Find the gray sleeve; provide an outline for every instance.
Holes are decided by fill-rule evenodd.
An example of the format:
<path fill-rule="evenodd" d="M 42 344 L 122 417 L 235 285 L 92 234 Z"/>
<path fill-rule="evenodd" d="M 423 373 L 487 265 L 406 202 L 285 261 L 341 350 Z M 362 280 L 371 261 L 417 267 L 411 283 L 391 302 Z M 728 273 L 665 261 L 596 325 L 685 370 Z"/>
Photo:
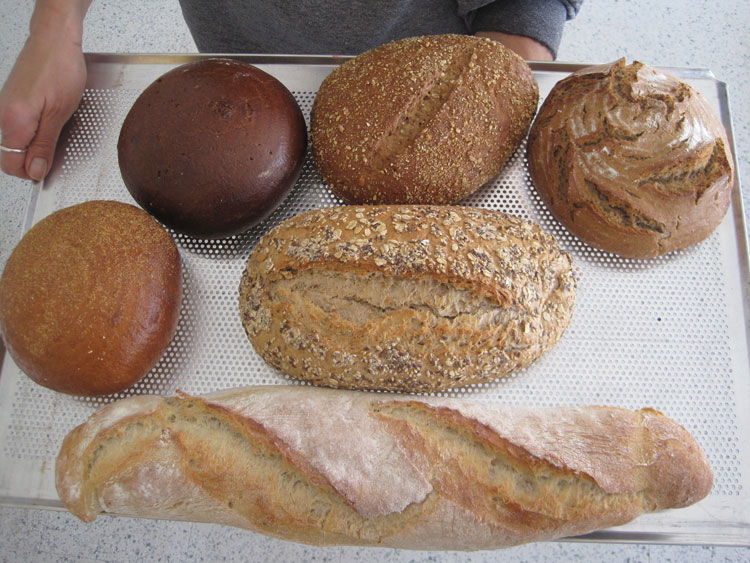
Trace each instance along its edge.
<path fill-rule="evenodd" d="M 576 16 L 584 0 L 497 0 L 493 2 L 485 0 L 459 0 L 459 14 L 463 16 L 472 33 L 480 31 L 495 31 L 529 37 L 546 46 L 556 58 L 565 22 Z"/>

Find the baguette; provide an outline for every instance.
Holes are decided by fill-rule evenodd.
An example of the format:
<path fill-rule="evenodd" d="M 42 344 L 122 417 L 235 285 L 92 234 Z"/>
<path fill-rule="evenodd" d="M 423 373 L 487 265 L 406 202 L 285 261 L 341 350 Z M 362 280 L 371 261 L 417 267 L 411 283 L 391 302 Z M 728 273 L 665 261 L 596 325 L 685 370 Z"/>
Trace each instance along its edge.
<path fill-rule="evenodd" d="M 417 549 L 480 550 L 575 535 L 625 523 L 648 511 L 687 506 L 702 499 L 712 487 L 712 472 L 700 447 L 684 428 L 653 409 L 634 411 L 607 407 L 565 408 L 519 408 L 444 398 L 403 396 L 300 386 L 271 386 L 229 390 L 198 397 L 135 396 L 103 407 L 65 438 L 56 464 L 56 485 L 63 505 L 87 523 L 101 513 L 210 522 L 240 527 L 288 540 L 315 545 L 362 545 Z"/>
<path fill-rule="evenodd" d="M 556 240 L 533 223 L 497 211 L 456 206 L 347 206 L 313 210 L 287 220 L 268 233 L 253 250 L 240 285 L 240 312 L 244 328 L 256 351 L 265 361 L 289 375 L 315 384 L 333 387 L 408 392 L 428 392 L 498 379 L 531 364 L 559 340 L 572 319 L 576 285 L 570 256 L 561 250 Z"/>

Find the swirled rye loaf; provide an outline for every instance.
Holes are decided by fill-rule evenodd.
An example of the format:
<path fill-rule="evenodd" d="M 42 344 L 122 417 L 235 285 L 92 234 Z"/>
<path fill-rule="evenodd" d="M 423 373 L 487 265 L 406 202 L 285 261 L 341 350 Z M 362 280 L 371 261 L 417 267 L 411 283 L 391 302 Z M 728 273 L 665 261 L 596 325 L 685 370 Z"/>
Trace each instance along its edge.
<path fill-rule="evenodd" d="M 286 220 L 261 239 L 250 257 L 240 285 L 240 312 L 247 335 L 261 357 L 288 375 L 317 384 L 336 387 L 417 392 L 426 392 L 493 380 L 529 365 L 557 342 L 572 318 L 576 286 L 570 257 L 560 249 L 553 236 L 543 233 L 536 224 L 496 211 L 456 206 L 346 206 L 314 210 Z"/>
<path fill-rule="evenodd" d="M 553 215 L 573 234 L 592 246 L 629 258 L 648 258 L 683 249 L 708 237 L 721 222 L 729 207 L 733 183 L 733 160 L 728 139 L 721 121 L 701 94 L 673 75 L 638 62 L 628 65 L 622 59 L 610 64 L 585 68 L 558 82 L 541 107 L 529 136 L 528 151 L 529 171 L 535 187 Z"/>
<path fill-rule="evenodd" d="M 56 465 L 56 485 L 63 504 L 82 520 L 91 521 L 100 513 L 213 522 L 245 528 L 280 538 L 317 545 L 351 544 L 417 549 L 478 550 L 575 535 L 628 522 L 644 512 L 686 506 L 702 499 L 712 487 L 712 472 L 698 444 L 682 426 L 650 408 L 634 411 L 608 407 L 529 408 L 447 399 L 410 397 L 300 386 L 276 386 L 223 391 L 202 397 L 132 397 L 104 407 L 65 438 Z"/>

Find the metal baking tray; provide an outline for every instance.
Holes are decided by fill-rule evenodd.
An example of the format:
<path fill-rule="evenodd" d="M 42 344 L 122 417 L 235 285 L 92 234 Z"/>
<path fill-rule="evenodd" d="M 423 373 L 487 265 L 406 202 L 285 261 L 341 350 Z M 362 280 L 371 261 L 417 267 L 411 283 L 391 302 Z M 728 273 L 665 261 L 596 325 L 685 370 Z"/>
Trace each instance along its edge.
<path fill-rule="evenodd" d="M 692 507 L 641 516 L 631 524 L 586 535 L 583 540 L 696 544 L 750 545 L 750 363 L 748 353 L 748 250 L 739 180 L 726 219 L 707 240 L 687 250 L 650 260 L 628 260 L 590 248 L 573 237 L 551 217 L 531 187 L 522 145 L 501 174 L 461 204 L 494 208 L 537 221 L 573 255 L 580 283 L 573 322 L 558 345 L 530 367 L 504 380 L 443 393 L 479 401 L 540 406 L 602 404 L 631 408 L 654 407 L 683 424 L 705 449 L 716 476 L 711 495 Z M 0 380 L 0 504 L 61 508 L 54 486 L 54 462 L 63 437 L 98 406 L 119 397 L 145 393 L 170 394 L 180 389 L 192 395 L 242 385 L 296 383 L 264 364 L 247 341 L 238 314 L 237 291 L 244 264 L 258 238 L 279 221 L 311 208 L 340 204 L 323 183 L 308 155 L 298 184 L 271 217 L 249 232 L 224 240 L 198 240 L 175 234 L 184 265 L 184 295 L 177 335 L 163 358 L 147 377 L 123 394 L 96 400 L 60 395 L 32 383 L 3 352 Z M 88 55 L 88 83 L 81 105 L 63 132 L 54 169 L 46 181 L 31 191 L 25 229 L 56 209 L 93 199 L 109 199 L 132 202 L 119 174 L 115 144 L 125 115 L 141 91 L 165 71 L 204 55 Z M 295 95 L 307 119 L 320 82 L 343 58 L 311 56 L 233 56 L 256 65 L 280 79 Z M 702 93 L 720 116 L 733 139 L 726 86 L 705 69 L 668 69 Z M 533 63 L 542 99 L 557 81 L 586 64 Z"/>

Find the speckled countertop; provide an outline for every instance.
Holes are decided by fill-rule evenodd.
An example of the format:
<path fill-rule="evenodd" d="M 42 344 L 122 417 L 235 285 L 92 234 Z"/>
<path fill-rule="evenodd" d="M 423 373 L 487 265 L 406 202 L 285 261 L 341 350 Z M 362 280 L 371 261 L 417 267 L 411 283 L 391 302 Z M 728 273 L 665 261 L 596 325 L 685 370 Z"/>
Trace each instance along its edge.
<path fill-rule="evenodd" d="M 0 561 L 297 561 L 301 560 L 346 561 L 547 561 L 750 561 L 750 548 L 709 546 L 701 547 L 557 542 L 529 545 L 502 551 L 460 555 L 349 548 L 312 548 L 262 537 L 245 531 L 211 525 L 121 518 L 101 518 L 88 526 L 66 513 L 19 508 L 0 507 Z M 676 3 L 651 0 L 588 0 L 575 20 L 568 23 L 557 60 L 596 64 L 624 57 L 657 66 L 707 68 L 728 85 L 740 178 L 749 181 L 750 137 L 750 77 L 747 66 L 750 61 L 750 11 L 745 0 Z M 185 26 L 176 0 L 153 0 L 146 5 L 142 2 L 101 0 L 94 3 L 87 16 L 83 48 L 90 52 L 136 53 L 195 52 L 195 46 Z M 30 183 L 0 175 L 0 268 L 20 238 L 30 191 Z M 25 38 L 33 1 L 0 0 L 0 81 L 4 81 Z M 749 189 L 743 196 L 745 210 L 749 209 Z"/>

